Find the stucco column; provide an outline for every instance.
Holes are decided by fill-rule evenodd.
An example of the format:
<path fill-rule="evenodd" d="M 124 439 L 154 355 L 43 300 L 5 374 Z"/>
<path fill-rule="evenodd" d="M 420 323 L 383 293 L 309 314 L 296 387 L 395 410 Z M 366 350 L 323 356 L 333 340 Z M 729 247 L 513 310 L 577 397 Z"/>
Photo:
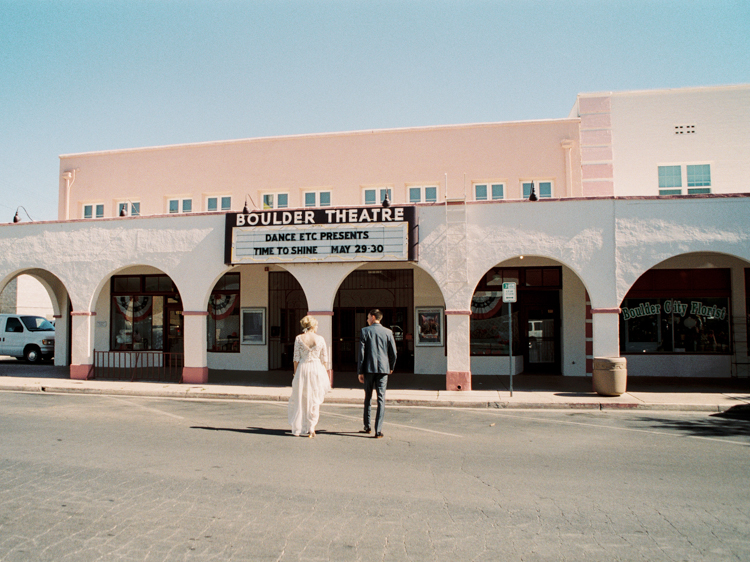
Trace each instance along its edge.
<path fill-rule="evenodd" d="M 619 308 L 592 308 L 593 356 L 605 358 L 620 356 L 619 337 Z"/>
<path fill-rule="evenodd" d="M 184 329 L 184 354 L 183 383 L 192 384 L 204 384 L 208 382 L 207 352 L 207 311 L 183 311 Z"/>
<path fill-rule="evenodd" d="M 446 310 L 447 322 L 446 332 L 447 350 L 447 361 L 446 390 L 471 390 L 470 336 L 470 311 L 458 310 Z"/>
<path fill-rule="evenodd" d="M 307 314 L 314 317 L 318 322 L 317 334 L 324 338 L 328 347 L 329 357 L 329 362 L 333 362 L 331 357 L 333 342 L 332 337 L 333 311 L 312 310 L 308 310 Z M 325 367 L 330 368 L 330 364 Z"/>
<path fill-rule="evenodd" d="M 93 377 L 93 368 L 94 360 L 93 353 L 94 331 L 96 313 L 87 311 L 71 311 L 71 321 L 72 327 L 70 336 L 72 341 L 70 373 L 71 379 L 78 379 L 85 380 Z"/>

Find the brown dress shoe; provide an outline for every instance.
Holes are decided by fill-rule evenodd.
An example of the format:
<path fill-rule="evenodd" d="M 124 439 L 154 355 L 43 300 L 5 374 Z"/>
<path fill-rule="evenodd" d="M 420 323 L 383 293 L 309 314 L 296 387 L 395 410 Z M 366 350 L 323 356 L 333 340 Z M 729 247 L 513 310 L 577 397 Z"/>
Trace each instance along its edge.
<path fill-rule="evenodd" d="M 382 432 L 380 433 L 376 433 L 374 437 L 374 438 L 379 439 L 383 438 L 383 434 Z"/>

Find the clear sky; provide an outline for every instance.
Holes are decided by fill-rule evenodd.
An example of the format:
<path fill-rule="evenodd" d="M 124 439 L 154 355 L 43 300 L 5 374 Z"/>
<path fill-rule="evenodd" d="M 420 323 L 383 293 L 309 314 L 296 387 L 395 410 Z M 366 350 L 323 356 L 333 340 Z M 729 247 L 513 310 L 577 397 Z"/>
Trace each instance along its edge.
<path fill-rule="evenodd" d="M 305 133 L 567 117 L 578 93 L 750 83 L 750 0 L 711 0 L 643 1 L 639 0 L 387 1 L 91 0 L 0 0 L 0 222 L 9 222 L 20 204 L 35 221 L 57 219 L 59 155 L 102 150 Z"/>

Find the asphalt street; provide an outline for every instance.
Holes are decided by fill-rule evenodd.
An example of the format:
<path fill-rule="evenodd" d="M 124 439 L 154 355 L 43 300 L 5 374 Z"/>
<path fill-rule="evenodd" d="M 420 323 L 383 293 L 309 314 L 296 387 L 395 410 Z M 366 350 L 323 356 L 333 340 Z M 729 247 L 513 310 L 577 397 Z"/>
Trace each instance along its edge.
<path fill-rule="evenodd" d="M 224 561 L 359 560 L 669 560 L 750 560 L 750 422 L 697 412 L 518 411 L 460 408 L 391 407 L 386 411 L 385 438 L 379 441 L 360 434 L 361 410 L 349 405 L 323 405 L 316 439 L 296 438 L 288 434 L 285 403 L 161 399 L 140 397 L 0 393 L 0 562 L 28 560 Z"/>

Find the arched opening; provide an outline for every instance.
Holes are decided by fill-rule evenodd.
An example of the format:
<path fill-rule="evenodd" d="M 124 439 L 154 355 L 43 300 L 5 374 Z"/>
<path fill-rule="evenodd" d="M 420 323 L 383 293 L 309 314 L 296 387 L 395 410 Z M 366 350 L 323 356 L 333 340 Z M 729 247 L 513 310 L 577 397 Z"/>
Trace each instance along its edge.
<path fill-rule="evenodd" d="M 749 276 L 748 261 L 723 254 L 703 252 L 686 254 L 670 258 L 645 271 L 629 289 L 621 304 L 620 321 L 620 353 L 628 359 L 628 376 L 716 377 L 748 376 L 748 313 L 750 306 L 748 299 Z"/>
<path fill-rule="evenodd" d="M 293 350 L 295 337 L 300 331 L 300 320 L 308 313 L 308 305 L 304 291 L 296 278 L 287 271 L 269 271 L 268 276 L 268 322 L 269 330 L 268 339 L 269 369 L 273 370 L 280 369 L 291 371 L 293 367 Z"/>
<path fill-rule="evenodd" d="M 184 324 L 182 299 L 176 285 L 170 277 L 159 269 L 149 266 L 133 266 L 119 270 L 103 281 L 95 301 L 94 358 L 94 377 L 98 379 L 180 381 L 184 364 Z"/>
<path fill-rule="evenodd" d="M 414 294 L 414 277 L 412 268 L 387 269 L 386 268 L 359 268 L 345 278 L 337 291 L 333 308 L 333 368 L 340 371 L 357 371 L 359 334 L 362 328 L 367 325 L 367 312 L 377 307 L 384 314 L 381 324 L 393 330 L 398 356 L 396 367 L 396 372 L 411 372 L 414 368 L 413 342 L 414 326 L 413 310 Z"/>
<path fill-rule="evenodd" d="M 581 280 L 573 270 L 554 260 L 542 257 L 524 256 L 505 261 L 489 269 L 479 280 L 472 295 L 470 325 L 471 375 L 509 375 L 526 374 L 583 376 L 590 372 L 591 346 L 590 331 L 591 323 L 587 292 Z M 503 302 L 503 283 L 516 284 L 516 302 Z"/>

